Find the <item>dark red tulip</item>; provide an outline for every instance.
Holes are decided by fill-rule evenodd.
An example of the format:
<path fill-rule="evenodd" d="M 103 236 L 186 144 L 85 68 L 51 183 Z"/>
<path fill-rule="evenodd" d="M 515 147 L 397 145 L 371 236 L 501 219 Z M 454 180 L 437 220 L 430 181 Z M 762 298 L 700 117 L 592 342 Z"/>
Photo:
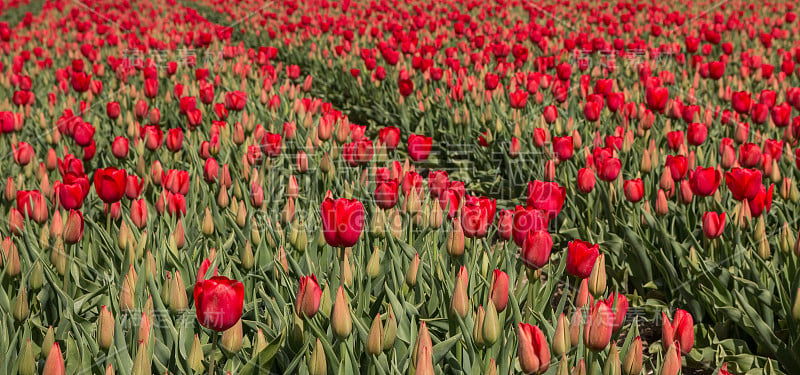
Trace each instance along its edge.
<path fill-rule="evenodd" d="M 726 213 L 719 214 L 716 212 L 706 212 L 702 218 L 702 229 L 704 234 L 706 238 L 713 239 L 720 237 L 724 231 L 725 225 Z"/>
<path fill-rule="evenodd" d="M 428 188 L 429 192 L 432 197 L 438 197 L 442 192 L 448 188 L 450 183 L 448 175 L 446 171 L 438 170 L 434 171 L 431 171 L 428 176 Z"/>
<path fill-rule="evenodd" d="M 200 324 L 205 327 L 218 332 L 224 331 L 232 327 L 238 322 L 242 315 L 244 299 L 244 287 L 242 283 L 234 279 L 230 279 L 224 276 L 215 276 L 208 279 L 200 280 L 195 284 L 193 292 L 197 319 Z"/>
<path fill-rule="evenodd" d="M 620 173 L 621 163 L 619 159 L 615 158 L 608 158 L 601 163 L 597 161 L 598 169 L 598 176 L 601 180 L 609 182 L 614 181 Z"/>
<path fill-rule="evenodd" d="M 177 152 L 182 148 L 184 136 L 182 129 L 178 128 L 173 128 L 168 131 L 166 141 L 166 145 L 168 149 L 172 152 Z"/>
<path fill-rule="evenodd" d="M 763 185 L 761 185 L 758 192 L 753 199 L 748 200 L 749 207 L 752 217 L 757 217 L 764 213 L 769 212 L 772 202 L 774 185 L 771 184 L 767 190 Z"/>
<path fill-rule="evenodd" d="M 113 120 L 117 119 L 120 115 L 121 110 L 120 108 L 120 104 L 117 102 L 109 102 L 106 107 L 107 115 L 109 118 Z"/>
<path fill-rule="evenodd" d="M 689 181 L 692 192 L 696 195 L 701 196 L 710 196 L 715 193 L 721 181 L 721 173 L 716 169 L 712 167 L 705 168 L 701 167 L 698 167 L 691 173 Z"/>
<path fill-rule="evenodd" d="M 602 104 L 595 101 L 587 101 L 584 105 L 583 110 L 583 114 L 587 121 L 594 122 L 599 120 L 600 115 L 603 108 Z"/>
<path fill-rule="evenodd" d="M 511 107 L 515 109 L 520 109 L 525 107 L 527 103 L 528 97 L 528 91 L 519 90 L 518 91 L 510 92 L 509 95 L 509 102 Z"/>
<path fill-rule="evenodd" d="M 651 87 L 653 86 L 647 88 L 646 93 L 646 102 L 649 109 L 655 112 L 663 113 L 666 107 L 669 96 L 669 90 L 665 87 Z"/>
<path fill-rule="evenodd" d="M 225 107 L 229 110 L 235 111 L 239 111 L 243 110 L 246 104 L 247 100 L 247 93 L 240 91 L 234 91 L 226 93 L 225 98 Z"/>
<path fill-rule="evenodd" d="M 111 167 L 96 170 L 94 177 L 94 185 L 96 192 L 103 202 L 108 203 L 118 202 L 124 194 L 127 183 L 127 171 Z"/>
<path fill-rule="evenodd" d="M 357 200 L 341 198 L 335 200 L 331 198 L 326 198 L 321 205 L 321 212 L 324 238 L 329 245 L 333 247 L 351 247 L 357 242 L 363 228 L 365 216 L 363 204 Z"/>
<path fill-rule="evenodd" d="M 568 243 L 566 267 L 567 272 L 571 275 L 583 279 L 588 278 L 594 266 L 595 261 L 599 255 L 599 245 L 576 239 Z"/>
<path fill-rule="evenodd" d="M 707 135 L 707 128 L 705 124 L 701 123 L 692 123 L 688 126 L 687 135 L 687 140 L 690 145 L 697 146 L 703 144 L 706 139 Z"/>
<path fill-rule="evenodd" d="M 750 112 L 751 104 L 751 98 L 749 93 L 744 91 L 734 92 L 732 95 L 732 105 L 734 110 L 738 113 L 742 114 L 746 114 Z"/>
<path fill-rule="evenodd" d="M 120 136 L 116 137 L 112 143 L 112 153 L 115 157 L 119 159 L 123 159 L 127 157 L 129 150 L 129 142 L 127 138 Z"/>
<path fill-rule="evenodd" d="M 748 168 L 752 168 L 757 167 L 760 163 L 762 159 L 762 153 L 760 148 L 757 144 L 753 143 L 745 143 L 739 147 L 739 162 L 743 167 Z"/>
<path fill-rule="evenodd" d="M 468 196 L 461 212 L 461 219 L 462 227 L 465 237 L 470 238 L 482 238 L 486 236 L 489 228 L 493 222 L 496 208 L 496 201 L 485 197 L 476 197 Z"/>
<path fill-rule="evenodd" d="M 423 161 L 427 159 L 431 151 L 433 141 L 432 137 L 427 137 L 414 134 L 411 134 L 408 139 L 408 153 L 410 158 L 414 161 Z"/>

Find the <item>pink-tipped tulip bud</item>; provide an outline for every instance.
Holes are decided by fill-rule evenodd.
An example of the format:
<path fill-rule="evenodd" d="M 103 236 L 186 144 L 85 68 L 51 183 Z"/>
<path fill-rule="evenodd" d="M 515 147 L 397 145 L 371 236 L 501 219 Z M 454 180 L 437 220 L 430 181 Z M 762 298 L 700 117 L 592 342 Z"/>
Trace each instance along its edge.
<path fill-rule="evenodd" d="M 524 323 L 519 323 L 517 327 L 518 345 L 518 357 L 521 370 L 527 374 L 540 374 L 546 372 L 550 364 L 550 351 L 544 333 L 536 326 Z"/>
<path fill-rule="evenodd" d="M 694 346 L 694 332 L 693 317 L 686 310 L 677 309 L 671 323 L 666 314 L 662 313 L 662 345 L 668 345 L 666 348 L 675 341 L 680 344 L 679 350 L 683 354 L 688 354 Z"/>
<path fill-rule="evenodd" d="M 584 329 L 584 343 L 587 347 L 596 352 L 604 350 L 608 345 L 610 341 L 613 329 L 614 315 L 611 309 L 605 301 L 601 300 L 597 300 L 590 310 Z"/>

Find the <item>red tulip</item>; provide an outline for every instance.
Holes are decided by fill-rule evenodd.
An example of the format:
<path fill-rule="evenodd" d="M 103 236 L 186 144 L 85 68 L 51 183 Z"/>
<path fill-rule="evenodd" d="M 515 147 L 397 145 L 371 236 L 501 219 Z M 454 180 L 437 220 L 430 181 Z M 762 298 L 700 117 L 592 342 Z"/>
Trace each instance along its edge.
<path fill-rule="evenodd" d="M 431 151 L 433 141 L 432 137 L 419 136 L 415 134 L 411 134 L 408 139 L 408 153 L 410 158 L 414 161 L 423 161 L 427 159 Z"/>
<path fill-rule="evenodd" d="M 67 218 L 66 223 L 63 229 L 62 236 L 65 243 L 70 244 L 74 244 L 80 241 L 83 235 L 84 231 L 84 220 L 83 215 L 81 211 L 70 209 Z"/>
<path fill-rule="evenodd" d="M 573 136 L 566 136 L 564 137 L 553 137 L 553 152 L 558 159 L 562 161 L 569 160 L 573 155 Z"/>
<path fill-rule="evenodd" d="M 530 230 L 527 234 L 523 243 L 520 256 L 523 263 L 528 267 L 532 269 L 539 269 L 545 266 L 549 261 L 553 243 L 551 235 L 547 232 L 543 230 Z"/>
<path fill-rule="evenodd" d="M 147 202 L 143 199 L 131 201 L 130 216 L 131 220 L 137 228 L 142 229 L 146 226 L 148 215 Z"/>
<path fill-rule="evenodd" d="M 514 210 L 503 210 L 501 209 L 498 215 L 498 225 L 497 234 L 500 239 L 504 241 L 508 241 L 512 237 L 513 231 L 513 220 Z"/>
<path fill-rule="evenodd" d="M 630 180 L 626 180 L 623 185 L 624 193 L 628 201 L 634 203 L 639 202 L 643 197 L 644 192 L 644 188 L 643 183 L 641 179 L 634 179 Z"/>
<path fill-rule="evenodd" d="M 662 344 L 665 350 L 668 349 L 673 342 L 679 343 L 680 352 L 687 355 L 693 347 L 694 343 L 694 329 L 692 316 L 686 310 L 677 309 L 671 323 L 666 314 L 662 313 Z"/>
<path fill-rule="evenodd" d="M 199 281 L 195 284 L 193 293 L 197 318 L 199 323 L 203 326 L 218 332 L 224 331 L 232 327 L 238 322 L 242 315 L 244 295 L 244 287 L 242 283 L 236 280 L 228 278 L 224 276 L 216 276 Z"/>
<path fill-rule="evenodd" d="M 528 232 L 538 230 L 546 230 L 548 226 L 548 218 L 547 213 L 542 210 L 531 207 L 526 208 L 521 206 L 516 206 L 513 216 L 512 223 L 512 237 L 517 246 L 522 247 Z"/>
<path fill-rule="evenodd" d="M 568 243 L 566 269 L 569 274 L 582 279 L 588 278 L 594 266 L 595 261 L 599 254 L 599 245 L 576 239 Z"/>
<path fill-rule="evenodd" d="M 499 84 L 499 78 L 500 77 L 495 74 L 491 73 L 487 73 L 484 78 L 484 85 L 486 90 L 489 91 L 493 91 Z"/>
<path fill-rule="evenodd" d="M 300 279 L 300 283 L 295 303 L 295 311 L 298 316 L 302 318 L 311 318 L 318 312 L 322 293 L 315 275 L 313 274 L 310 276 L 302 276 Z"/>
<path fill-rule="evenodd" d="M 746 143 L 741 145 L 739 149 L 739 161 L 742 166 L 746 168 L 752 168 L 756 167 L 761 163 L 762 157 L 762 153 L 760 148 L 757 144 L 751 143 Z"/>
<path fill-rule="evenodd" d="M 119 159 L 123 159 L 127 157 L 129 150 L 129 142 L 127 138 L 120 136 L 116 137 L 112 143 L 112 153 L 115 157 Z"/>
<path fill-rule="evenodd" d="M 172 169 L 166 172 L 164 176 L 163 186 L 170 191 L 175 194 L 179 194 L 184 195 L 188 194 L 189 187 L 190 183 L 190 175 L 187 171 Z"/>
<path fill-rule="evenodd" d="M 108 203 L 113 203 L 119 201 L 124 194 L 127 182 L 127 171 L 111 167 L 96 170 L 94 177 L 94 186 L 97 193 L 103 202 Z"/>
<path fill-rule="evenodd" d="M 520 109 L 526 106 L 528 98 L 528 91 L 517 90 L 509 93 L 509 102 L 511 107 L 515 109 Z"/>
<path fill-rule="evenodd" d="M 735 168 L 725 174 L 725 181 L 728 188 L 731 192 L 735 200 L 741 201 L 745 199 L 752 200 L 757 195 L 762 187 L 762 175 L 760 171 L 751 169 Z"/>
<path fill-rule="evenodd" d="M 617 332 L 622 326 L 625 320 L 629 306 L 629 302 L 627 298 L 623 295 L 616 292 L 612 292 L 604 302 L 612 309 L 614 316 L 613 328 L 613 332 Z"/>
<path fill-rule="evenodd" d="M 381 209 L 388 209 L 394 207 L 398 200 L 398 183 L 396 179 L 378 180 L 374 195 L 376 203 Z"/>
<path fill-rule="evenodd" d="M 184 136 L 182 129 L 178 128 L 174 128 L 169 130 L 167 134 L 166 145 L 171 152 L 175 152 L 179 151 L 182 147 Z"/>
<path fill-rule="evenodd" d="M 724 230 L 725 225 L 726 213 L 719 214 L 715 212 L 706 212 L 702 218 L 702 226 L 703 232 L 706 238 L 713 239 L 717 238 L 721 236 Z"/>
<path fill-rule="evenodd" d="M 663 113 L 666 107 L 667 103 L 669 99 L 669 90 L 665 87 L 651 87 L 653 86 L 647 88 L 646 93 L 646 102 L 649 109 L 655 112 Z"/>
<path fill-rule="evenodd" d="M 602 104 L 595 101 L 587 101 L 584 105 L 583 110 L 583 114 L 587 121 L 594 122 L 599 120 L 600 115 L 603 108 Z"/>
<path fill-rule="evenodd" d="M 357 200 L 341 198 L 335 200 L 331 198 L 326 198 L 321 205 L 321 212 L 323 228 L 323 232 L 326 242 L 333 247 L 351 247 L 357 242 L 363 228 L 365 215 L 363 204 Z"/>
<path fill-rule="evenodd" d="M 260 143 L 262 152 L 269 157 L 273 158 L 279 156 L 281 152 L 281 145 L 282 137 L 280 134 L 270 133 L 268 132 L 261 138 Z"/>
<path fill-rule="evenodd" d="M 42 375 L 66 375 L 66 370 L 63 355 L 58 342 L 54 342 L 51 347 L 46 359 L 44 366 L 42 370 Z"/>
<path fill-rule="evenodd" d="M 675 181 L 679 181 L 683 179 L 686 175 L 688 168 L 688 161 L 686 157 L 681 155 L 674 156 L 672 155 L 667 155 L 665 164 L 668 169 L 670 173 L 671 178 Z"/>
<path fill-rule="evenodd" d="M 578 171 L 577 178 L 577 184 L 578 190 L 582 193 L 587 194 L 593 191 L 596 181 L 594 173 L 591 169 L 587 168 L 582 168 Z"/>
<path fill-rule="evenodd" d="M 597 161 L 598 169 L 598 175 L 601 180 L 609 182 L 614 181 L 620 173 L 621 163 L 619 159 L 615 158 L 608 158 L 601 163 Z"/>
<path fill-rule="evenodd" d="M 392 126 L 382 128 L 379 132 L 379 139 L 381 143 L 388 150 L 392 150 L 396 149 L 399 143 L 400 139 L 400 132 L 399 128 Z"/>
<path fill-rule="evenodd" d="M 509 295 L 509 278 L 507 274 L 499 269 L 495 269 L 493 272 L 489 295 L 490 300 L 493 302 L 498 313 L 502 312 L 506 307 Z"/>
<path fill-rule="evenodd" d="M 12 143 L 12 151 L 14 160 L 17 165 L 21 166 L 25 166 L 29 164 L 32 159 L 35 155 L 33 147 L 29 144 L 25 142 L 19 142 L 17 143 Z"/>
<path fill-rule="evenodd" d="M 667 145 L 671 150 L 675 151 L 679 150 L 682 145 L 683 145 L 684 135 L 683 131 L 674 131 L 667 133 Z"/>
<path fill-rule="evenodd" d="M 701 196 L 710 196 L 714 194 L 718 188 L 721 181 L 721 173 L 714 168 L 710 167 L 707 168 L 697 167 L 690 175 L 689 181 L 692 192 L 696 195 Z"/>
<path fill-rule="evenodd" d="M 428 189 L 432 197 L 439 197 L 442 192 L 448 188 L 450 183 L 448 175 L 446 171 L 437 170 L 435 171 L 431 171 L 428 176 Z"/>
<path fill-rule="evenodd" d="M 461 217 L 462 228 L 464 232 L 465 237 L 470 238 L 482 238 L 486 236 L 490 225 L 493 223 L 496 206 L 496 201 L 485 197 L 477 197 L 467 196 L 466 202 L 462 208 Z"/>
<path fill-rule="evenodd" d="M 78 209 L 82 206 L 83 200 L 85 196 L 83 187 L 79 184 L 75 183 L 71 184 L 61 183 L 57 183 L 55 189 L 60 203 L 62 207 L 68 210 L 71 209 Z"/>
<path fill-rule="evenodd" d="M 751 102 L 750 93 L 743 91 L 738 92 L 734 92 L 732 95 L 732 105 L 734 110 L 740 114 L 744 114 L 749 113 L 751 106 Z"/>
<path fill-rule="evenodd" d="M 438 197 L 440 206 L 442 210 L 446 210 L 447 215 L 450 219 L 454 218 L 460 206 L 461 197 L 460 193 L 453 189 L 449 188 L 442 192 Z"/>
<path fill-rule="evenodd" d="M 401 184 L 403 195 L 406 196 L 408 195 L 412 188 L 416 190 L 417 193 L 420 193 L 422 189 L 422 176 L 415 172 L 409 170 L 403 177 Z"/>
<path fill-rule="evenodd" d="M 543 210 L 548 214 L 548 219 L 553 220 L 561 210 L 566 196 L 566 189 L 554 182 L 544 182 L 536 180 L 536 181 L 529 182 L 527 192 L 527 206 Z"/>
<path fill-rule="evenodd" d="M 553 105 L 548 105 L 550 106 L 545 107 L 543 113 L 544 118 L 546 123 L 549 124 L 554 124 L 558 117 L 558 112 L 557 107 Z"/>
<path fill-rule="evenodd" d="M 615 320 L 615 316 L 607 302 L 603 300 L 597 300 L 590 310 L 583 331 L 584 335 L 583 337 L 585 346 L 594 351 L 603 351 L 608 345 L 612 336 Z"/>
<path fill-rule="evenodd" d="M 706 139 L 708 131 L 706 125 L 701 123 L 693 123 L 688 126 L 687 136 L 687 140 L 690 145 L 697 146 L 703 144 Z"/>
<path fill-rule="evenodd" d="M 120 108 L 120 104 L 117 102 L 108 102 L 106 108 L 108 117 L 113 120 L 117 119 L 120 115 L 121 110 Z"/>
<path fill-rule="evenodd" d="M 243 110 L 246 104 L 247 100 L 247 93 L 240 91 L 233 91 L 225 94 L 225 107 L 229 110 L 235 111 L 239 111 Z"/>
<path fill-rule="evenodd" d="M 748 202 L 750 210 L 752 217 L 756 217 L 760 216 L 763 212 L 769 212 L 772 203 L 773 191 L 774 185 L 770 185 L 769 189 L 767 189 L 761 184 L 759 191 L 753 199 L 749 199 Z"/>
<path fill-rule="evenodd" d="M 517 327 L 518 345 L 518 354 L 520 369 L 526 374 L 546 372 L 550 364 L 550 353 L 547 341 L 543 332 L 536 326 L 520 322 Z"/>
<path fill-rule="evenodd" d="M 16 198 L 17 210 L 25 216 L 31 218 L 38 223 L 42 223 L 46 221 L 48 217 L 48 211 L 47 202 L 44 196 L 37 190 L 26 191 L 18 190 L 16 194 Z"/>

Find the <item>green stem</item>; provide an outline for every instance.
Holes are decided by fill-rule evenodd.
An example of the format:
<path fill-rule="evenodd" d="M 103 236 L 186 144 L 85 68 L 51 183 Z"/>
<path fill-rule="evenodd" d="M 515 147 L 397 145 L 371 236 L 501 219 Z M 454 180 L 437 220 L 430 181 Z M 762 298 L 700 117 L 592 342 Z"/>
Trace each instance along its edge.
<path fill-rule="evenodd" d="M 210 375 L 214 375 L 215 374 L 216 350 L 219 334 L 219 332 L 215 331 L 214 332 L 212 338 L 212 345 L 210 355 L 211 356 L 209 366 L 209 370 L 208 374 Z"/>

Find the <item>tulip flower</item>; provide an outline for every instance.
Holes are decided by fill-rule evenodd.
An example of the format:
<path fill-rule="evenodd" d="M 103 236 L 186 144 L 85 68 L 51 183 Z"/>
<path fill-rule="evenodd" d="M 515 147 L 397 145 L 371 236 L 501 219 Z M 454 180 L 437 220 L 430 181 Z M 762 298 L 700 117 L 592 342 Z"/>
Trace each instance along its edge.
<path fill-rule="evenodd" d="M 493 272 L 489 295 L 490 300 L 492 301 L 498 313 L 505 311 L 509 296 L 509 278 L 507 274 L 499 269 L 495 269 Z"/>
<path fill-rule="evenodd" d="M 321 211 L 324 238 L 329 245 L 333 247 L 351 247 L 357 242 L 363 228 L 365 215 L 362 203 L 356 200 L 340 198 L 335 200 L 331 198 L 327 198 L 322 202 Z"/>
<path fill-rule="evenodd" d="M 597 300 L 591 308 L 584 327 L 583 335 L 584 344 L 590 349 L 594 351 L 602 351 L 607 347 L 610 341 L 613 330 L 615 316 L 607 302 L 602 300 Z"/>
<path fill-rule="evenodd" d="M 375 191 L 375 201 L 378 206 L 383 209 L 389 209 L 395 206 L 398 200 L 398 183 L 396 179 L 388 179 L 384 180 L 378 181 Z"/>
<path fill-rule="evenodd" d="M 544 333 L 536 326 L 524 323 L 518 323 L 517 329 L 518 345 L 518 357 L 521 370 L 527 374 L 541 374 L 548 370 L 550 363 L 550 351 Z"/>
<path fill-rule="evenodd" d="M 686 310 L 677 309 L 671 322 L 665 313 L 662 313 L 662 346 L 667 350 L 675 342 L 679 344 L 679 351 L 683 354 L 688 354 L 691 350 L 694 344 L 694 328 L 692 316 Z"/>
<path fill-rule="evenodd" d="M 582 168 L 578 171 L 577 178 L 577 184 L 578 190 L 582 193 L 587 194 L 593 191 L 596 181 L 594 171 L 588 168 Z"/>
<path fill-rule="evenodd" d="M 554 182 L 544 182 L 536 180 L 528 183 L 527 196 L 527 206 L 539 209 L 545 211 L 548 215 L 548 219 L 551 220 L 555 218 L 561 210 L 566 196 L 566 189 Z"/>
<path fill-rule="evenodd" d="M 124 194 L 127 182 L 127 171 L 111 167 L 99 169 L 95 172 L 94 179 L 94 184 L 95 190 L 103 202 L 108 203 L 118 202 Z"/>
<path fill-rule="evenodd" d="M 400 129 L 396 127 L 392 126 L 382 128 L 379 132 L 379 139 L 381 143 L 388 150 L 395 150 L 399 144 L 400 138 Z"/>
<path fill-rule="evenodd" d="M 496 208 L 496 201 L 485 197 L 476 197 L 468 196 L 465 204 L 462 208 L 461 221 L 464 234 L 467 238 L 481 238 L 485 237 L 488 231 L 489 227 L 493 222 Z"/>
<path fill-rule="evenodd" d="M 62 352 L 58 343 L 57 342 L 52 344 L 52 348 L 50 349 L 42 371 L 42 375 L 62 375 L 66 374 L 65 364 L 62 356 Z"/>
<path fill-rule="evenodd" d="M 625 180 L 623 187 L 626 199 L 630 202 L 635 203 L 640 201 L 643 197 L 644 192 L 644 188 L 643 183 L 641 179 L 635 179 L 631 180 Z"/>
<path fill-rule="evenodd" d="M 416 162 L 419 161 L 425 161 L 428 157 L 431 151 L 433 141 L 432 137 L 428 137 L 412 134 L 408 138 L 408 154 L 411 159 Z"/>
<path fill-rule="evenodd" d="M 300 285 L 297 293 L 297 297 L 295 303 L 295 311 L 298 316 L 306 318 L 311 318 L 319 311 L 322 293 L 315 275 L 313 274 L 310 276 L 302 276 L 300 279 Z"/>
<path fill-rule="evenodd" d="M 546 230 L 548 226 L 548 218 L 546 213 L 542 210 L 534 208 L 525 208 L 521 206 L 517 206 L 513 214 L 512 225 L 512 237 L 517 246 L 522 246 L 528 232 L 536 230 Z"/>
<path fill-rule="evenodd" d="M 589 277 L 594 266 L 595 261 L 599 254 L 599 245 L 576 239 L 568 243 L 566 269 L 569 274 L 582 279 Z"/>
<path fill-rule="evenodd" d="M 564 137 L 553 137 L 553 152 L 559 160 L 563 161 L 568 160 L 573 157 L 573 140 L 572 136 L 566 136 Z"/>
<path fill-rule="evenodd" d="M 710 196 L 715 193 L 721 181 L 721 173 L 714 168 L 711 167 L 707 168 L 699 167 L 690 173 L 689 181 L 693 194 L 700 196 Z"/>
<path fill-rule="evenodd" d="M 553 244 L 552 238 L 548 232 L 541 230 L 530 230 L 526 236 L 521 249 L 521 260 L 526 266 L 532 269 L 539 269 L 548 263 Z"/>
<path fill-rule="evenodd" d="M 703 232 L 706 238 L 713 239 L 720 237 L 724 231 L 725 225 L 726 213 L 719 214 L 715 212 L 707 212 L 703 215 L 702 222 L 702 226 Z"/>
<path fill-rule="evenodd" d="M 224 276 L 215 276 L 208 279 L 201 280 L 195 284 L 193 293 L 197 318 L 199 323 L 203 326 L 218 332 L 222 332 L 235 325 L 241 317 L 243 307 L 244 291 L 244 287 L 242 283 L 236 280 L 230 279 Z"/>
<path fill-rule="evenodd" d="M 742 201 L 745 199 L 751 200 L 757 196 L 762 186 L 762 176 L 761 171 L 749 169 L 735 168 L 725 174 L 725 181 L 728 188 L 731 192 L 735 200 Z"/>
<path fill-rule="evenodd" d="M 69 244 L 73 244 L 79 242 L 83 236 L 84 230 L 84 220 L 83 215 L 80 211 L 70 209 L 68 215 L 67 220 L 62 233 L 63 237 L 65 243 Z"/>

